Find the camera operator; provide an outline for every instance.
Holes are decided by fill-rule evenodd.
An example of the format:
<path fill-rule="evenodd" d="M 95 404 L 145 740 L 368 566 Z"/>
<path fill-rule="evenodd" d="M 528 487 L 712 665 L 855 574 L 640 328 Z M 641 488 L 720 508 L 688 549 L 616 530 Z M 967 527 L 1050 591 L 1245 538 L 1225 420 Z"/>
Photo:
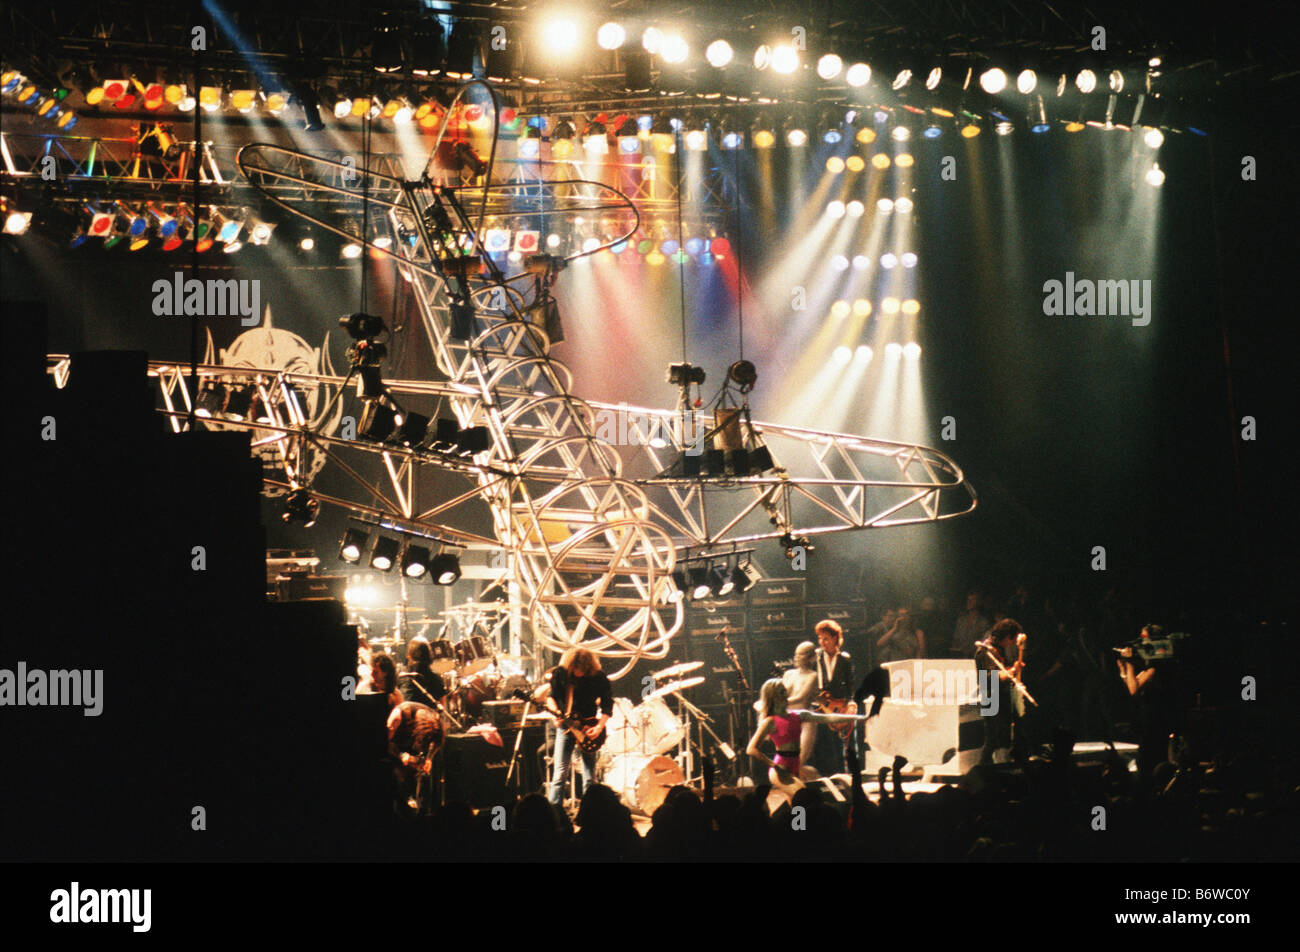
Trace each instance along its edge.
<path fill-rule="evenodd" d="M 1144 776 L 1149 774 L 1157 764 L 1168 759 L 1168 738 L 1175 729 L 1174 690 L 1171 671 L 1159 669 L 1134 649 L 1134 645 L 1130 644 L 1116 650 L 1119 655 L 1117 662 L 1120 676 L 1137 707 L 1139 765 Z M 1155 641 L 1164 638 L 1162 627 L 1149 623 L 1141 629 L 1140 642 Z"/>

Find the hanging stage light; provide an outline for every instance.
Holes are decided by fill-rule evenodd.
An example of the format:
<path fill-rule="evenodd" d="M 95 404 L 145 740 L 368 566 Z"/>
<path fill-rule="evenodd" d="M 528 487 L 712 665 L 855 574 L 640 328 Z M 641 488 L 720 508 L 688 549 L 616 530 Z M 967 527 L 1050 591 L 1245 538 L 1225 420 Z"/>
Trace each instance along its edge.
<path fill-rule="evenodd" d="M 761 578 L 761 574 L 748 558 L 744 563 L 738 561 L 731 573 L 732 588 L 735 594 L 743 594 L 750 590 Z"/>
<path fill-rule="evenodd" d="M 715 598 L 725 598 L 732 594 L 737 586 L 725 563 L 713 563 L 708 570 L 710 594 Z"/>
<path fill-rule="evenodd" d="M 393 438 L 395 442 L 408 446 L 415 446 L 421 443 L 425 438 L 430 421 L 428 416 L 415 412 L 406 412 L 402 416 L 396 433 Z"/>
<path fill-rule="evenodd" d="M 461 567 L 458 557 L 451 553 L 443 552 L 434 558 L 430 566 L 430 575 L 437 584 L 445 586 L 451 585 L 461 577 Z"/>
<path fill-rule="evenodd" d="M 723 39 L 718 39 L 708 45 L 705 53 L 706 59 L 711 66 L 720 69 L 724 68 L 730 64 L 734 57 L 734 50 L 730 43 Z"/>
<path fill-rule="evenodd" d="M 423 77 L 437 74 L 441 69 L 447 57 L 447 46 L 445 34 L 440 24 L 435 20 L 424 20 L 411 36 L 411 74 Z"/>
<path fill-rule="evenodd" d="M 358 564 L 369 539 L 369 534 L 361 529 L 349 528 L 345 532 L 339 551 L 339 558 L 343 561 L 350 564 Z"/>
<path fill-rule="evenodd" d="M 824 80 L 829 81 L 838 77 L 843 68 L 843 62 L 840 56 L 834 53 L 827 53 L 819 58 L 817 65 L 817 72 L 819 77 Z"/>
<path fill-rule="evenodd" d="M 401 557 L 401 564 L 404 576 L 415 579 L 425 577 L 428 572 L 432 560 L 430 549 L 426 546 L 408 543 Z"/>
<path fill-rule="evenodd" d="M 372 64 L 375 71 L 383 73 L 399 72 L 405 66 L 405 61 L 399 24 L 396 19 L 386 14 L 381 14 L 380 20 L 375 27 L 372 35 L 371 54 Z"/>
<path fill-rule="evenodd" d="M 282 516 L 283 520 L 286 524 L 298 524 L 305 528 L 311 528 L 315 523 L 319 515 L 320 503 L 313 497 L 308 489 L 300 487 L 292 490 L 286 498 L 285 510 Z"/>
<path fill-rule="evenodd" d="M 855 88 L 860 88 L 869 83 L 871 76 L 871 69 L 868 64 L 861 62 L 856 62 L 849 67 L 845 75 L 845 80 L 850 87 Z"/>
<path fill-rule="evenodd" d="M 987 93 L 993 95 L 1000 93 L 1005 89 L 1007 82 L 1007 75 L 1001 68 L 993 67 L 982 73 L 979 78 L 980 87 Z"/>
<path fill-rule="evenodd" d="M 390 572 L 396 561 L 400 546 L 397 539 L 385 536 L 378 536 L 375 541 L 370 560 L 370 566 L 378 571 L 385 572 Z"/>
<path fill-rule="evenodd" d="M 704 565 L 691 567 L 688 571 L 688 593 L 691 601 L 698 601 L 708 598 L 711 593 L 711 588 L 708 570 Z"/>
<path fill-rule="evenodd" d="M 604 24 L 597 30 L 597 43 L 602 49 L 611 51 L 620 49 L 626 41 L 626 29 L 618 23 L 610 21 Z"/>

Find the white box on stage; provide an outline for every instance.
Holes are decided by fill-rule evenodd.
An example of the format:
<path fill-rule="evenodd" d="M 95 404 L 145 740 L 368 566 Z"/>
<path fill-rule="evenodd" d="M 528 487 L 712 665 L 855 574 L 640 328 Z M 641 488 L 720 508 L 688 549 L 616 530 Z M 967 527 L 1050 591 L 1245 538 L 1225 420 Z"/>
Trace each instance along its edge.
<path fill-rule="evenodd" d="M 864 769 L 872 774 L 884 766 L 891 766 L 895 756 L 904 756 L 911 766 L 923 768 L 929 774 L 962 775 L 978 763 L 984 740 L 979 701 L 978 671 L 973 660 L 919 659 L 887 663 L 881 666 L 890 672 L 890 697 L 885 699 L 878 715 L 866 722 L 866 741 L 871 746 L 864 759 Z"/>

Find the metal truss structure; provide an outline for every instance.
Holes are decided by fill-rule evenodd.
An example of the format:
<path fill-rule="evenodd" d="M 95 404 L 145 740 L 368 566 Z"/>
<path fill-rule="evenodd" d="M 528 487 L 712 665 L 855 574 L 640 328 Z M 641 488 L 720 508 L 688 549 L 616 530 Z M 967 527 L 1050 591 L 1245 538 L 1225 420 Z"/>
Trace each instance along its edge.
<path fill-rule="evenodd" d="M 490 448 L 467 457 L 434 444 L 409 446 L 321 437 L 312 427 L 301 394 L 321 390 L 327 406 L 336 404 L 362 365 L 343 378 L 204 364 L 197 389 L 187 385 L 187 368 L 168 362 L 151 364 L 166 412 L 179 432 L 200 415 L 194 396 L 217 382 L 250 390 L 257 404 L 235 420 L 209 410 L 205 424 L 251 430 L 256 446 L 269 452 L 280 475 L 269 482 L 284 488 L 310 488 L 308 454 L 321 452 L 352 480 L 355 494 L 322 499 L 456 545 L 497 545 L 510 556 L 506 574 L 519 594 L 536 649 L 588 648 L 618 664 L 611 677 L 623 676 L 639 658 L 663 658 L 683 619 L 683 603 L 673 573 L 681 556 L 728 553 L 757 540 L 939 521 L 973 511 L 977 498 L 956 463 L 933 448 L 750 421 L 744 405 L 700 414 L 684 402 L 675 412 L 590 403 L 573 395 L 570 370 L 551 356 L 546 317 L 553 304 L 548 285 L 564 262 L 627 240 L 639 224 L 635 203 L 609 185 L 577 179 L 494 183 L 490 168 L 470 185 L 434 161 L 415 182 L 370 169 L 356 169 L 363 182 L 345 188 L 334 183 L 342 164 L 274 146 L 244 147 L 237 161 L 248 181 L 271 201 L 319 226 L 395 259 L 411 284 L 441 382 L 387 381 L 381 402 L 404 408 L 418 400 L 439 401 L 463 428 L 486 427 Z M 484 221 L 505 215 L 540 220 L 603 215 L 629 224 L 595 248 L 563 259 L 532 260 L 517 275 L 502 272 L 484 250 Z M 383 234 L 313 215 L 305 206 L 285 199 L 286 190 L 352 199 L 364 195 Z M 473 500 L 487 504 L 493 537 L 455 528 L 452 513 Z M 770 466 L 721 465 L 723 448 L 767 449 Z M 429 505 L 431 473 L 444 483 L 448 471 L 466 478 L 465 488 Z M 379 458 L 380 479 L 363 474 L 357 452 Z M 687 475 L 686 461 L 700 453 L 708 464 L 704 475 Z M 603 436 L 613 418 L 625 420 L 613 441 Z M 55 360 L 56 381 L 68 367 Z"/>

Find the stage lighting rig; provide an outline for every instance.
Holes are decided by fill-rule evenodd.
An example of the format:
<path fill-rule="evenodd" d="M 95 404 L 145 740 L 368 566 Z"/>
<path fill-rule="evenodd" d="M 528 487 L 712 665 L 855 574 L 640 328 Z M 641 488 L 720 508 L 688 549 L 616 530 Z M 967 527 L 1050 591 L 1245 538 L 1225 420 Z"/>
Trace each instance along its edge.
<path fill-rule="evenodd" d="M 296 487 L 288 494 L 285 504 L 285 510 L 282 516 L 283 520 L 286 524 L 298 524 L 305 528 L 309 528 L 314 525 L 319 515 L 320 505 L 319 501 L 312 497 L 310 490 L 303 487 Z"/>
<path fill-rule="evenodd" d="M 753 388 L 757 379 L 757 372 L 753 363 L 747 360 L 740 360 L 733 363 L 728 370 L 728 381 L 736 386 L 744 394 L 748 394 Z"/>
<path fill-rule="evenodd" d="M 345 532 L 339 551 L 339 558 L 343 561 L 350 564 L 358 564 L 369 539 L 369 534 L 363 530 L 356 528 L 349 528 Z"/>
<path fill-rule="evenodd" d="M 691 385 L 699 386 L 704 384 L 706 379 L 706 373 L 703 368 L 684 362 L 669 364 L 665 381 L 671 385 L 685 388 Z"/>
<path fill-rule="evenodd" d="M 778 541 L 783 548 L 786 559 L 794 559 L 797 549 L 801 549 L 805 553 L 813 551 L 814 547 L 808 538 L 803 536 L 797 537 L 787 531 L 780 536 Z"/>

